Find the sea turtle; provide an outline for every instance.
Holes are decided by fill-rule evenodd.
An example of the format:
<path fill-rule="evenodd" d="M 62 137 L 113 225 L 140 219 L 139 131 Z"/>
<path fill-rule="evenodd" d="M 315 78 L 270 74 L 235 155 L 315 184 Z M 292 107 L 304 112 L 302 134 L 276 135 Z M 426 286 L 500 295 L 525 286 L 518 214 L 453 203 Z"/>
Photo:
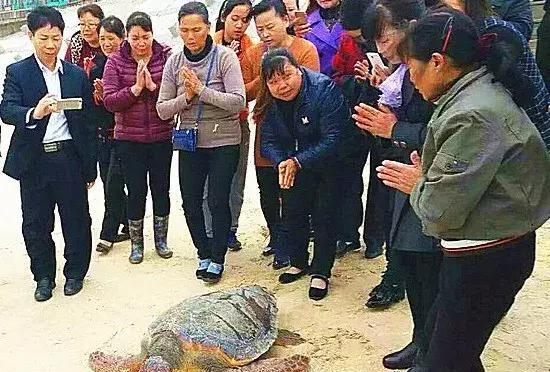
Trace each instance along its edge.
<path fill-rule="evenodd" d="M 225 372 L 238 370 L 244 372 L 303 372 L 309 370 L 309 358 L 297 355 L 289 358 L 256 360 L 272 346 L 278 335 L 276 298 L 272 294 L 260 286 L 245 286 L 226 291 L 220 291 L 190 298 L 185 300 L 166 311 L 151 324 L 142 342 L 141 354 L 127 357 L 110 356 L 98 351 L 91 354 L 89 360 L 90 368 L 96 372 L 192 372 L 198 371 Z"/>

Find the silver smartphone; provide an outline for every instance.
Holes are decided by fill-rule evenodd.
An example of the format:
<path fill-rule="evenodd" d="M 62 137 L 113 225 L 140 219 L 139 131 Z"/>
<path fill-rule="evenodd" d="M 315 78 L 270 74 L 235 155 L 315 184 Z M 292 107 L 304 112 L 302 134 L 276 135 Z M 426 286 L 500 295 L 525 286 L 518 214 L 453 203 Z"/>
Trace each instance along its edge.
<path fill-rule="evenodd" d="M 367 52 L 366 55 L 371 65 L 371 69 L 375 67 L 373 66 L 383 67 L 381 68 L 385 67 L 384 63 L 382 59 L 378 53 L 372 52 Z"/>
<path fill-rule="evenodd" d="M 82 108 L 82 98 L 78 97 L 73 97 L 75 98 L 65 98 L 57 99 L 55 104 L 58 111 L 65 110 L 81 110 Z"/>

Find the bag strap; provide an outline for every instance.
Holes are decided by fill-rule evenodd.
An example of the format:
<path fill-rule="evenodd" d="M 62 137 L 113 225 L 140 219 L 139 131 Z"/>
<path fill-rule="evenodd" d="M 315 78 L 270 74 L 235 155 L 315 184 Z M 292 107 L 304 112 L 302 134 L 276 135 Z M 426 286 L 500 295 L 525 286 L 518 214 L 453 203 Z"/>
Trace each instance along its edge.
<path fill-rule="evenodd" d="M 216 61 L 216 57 L 218 49 L 215 44 L 213 47 L 213 52 L 210 61 L 206 79 L 204 86 L 207 87 L 209 83 L 214 65 Z M 197 128 L 200 120 L 202 119 L 204 103 L 199 100 L 197 115 L 195 121 L 195 128 Z M 176 124 L 175 126 L 179 131 L 181 122 L 181 117 L 179 112 L 176 117 Z"/>
<path fill-rule="evenodd" d="M 215 64 L 217 52 L 218 48 L 214 45 L 213 47 L 214 49 L 211 58 L 209 66 L 205 83 L 205 87 L 207 87 L 210 81 L 210 79 L 214 64 Z M 195 127 L 198 127 L 198 125 L 201 119 L 202 119 L 203 113 L 204 102 L 199 99 L 199 103 L 195 123 Z"/>

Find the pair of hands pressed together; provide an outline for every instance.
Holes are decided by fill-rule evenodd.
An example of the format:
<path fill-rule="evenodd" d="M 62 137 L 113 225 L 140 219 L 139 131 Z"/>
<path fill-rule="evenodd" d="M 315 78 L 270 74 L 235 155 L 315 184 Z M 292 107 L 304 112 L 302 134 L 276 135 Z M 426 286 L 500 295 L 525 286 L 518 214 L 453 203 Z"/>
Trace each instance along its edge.
<path fill-rule="evenodd" d="M 203 84 L 197 76 L 194 71 L 183 65 L 179 72 L 179 77 L 184 83 L 186 100 L 189 102 L 197 95 L 201 95 L 200 94 L 204 88 Z"/>
<path fill-rule="evenodd" d="M 102 79 L 95 79 L 93 83 L 94 90 L 93 93 L 93 98 L 95 103 L 98 104 L 102 102 L 103 100 L 104 87 Z"/>
<path fill-rule="evenodd" d="M 282 161 L 278 166 L 279 180 L 279 185 L 281 189 L 289 189 L 294 186 L 295 177 L 300 168 L 295 160 L 291 159 L 286 159 L 288 160 Z"/>
<path fill-rule="evenodd" d="M 415 186 L 420 180 L 422 173 L 420 156 L 417 151 L 413 151 L 410 156 L 412 164 L 407 164 L 395 161 L 388 160 L 384 160 L 381 165 L 376 168 L 377 175 L 386 186 L 396 189 L 406 194 L 410 194 Z M 378 109 L 363 103 L 359 103 L 354 109 L 356 113 L 352 115 L 356 125 L 361 129 L 367 131 L 376 136 L 388 139 L 392 138 L 393 129 L 398 120 L 395 114 L 385 105 L 379 104 Z M 356 63 L 355 67 L 356 79 L 363 81 L 369 80 L 371 86 L 378 87 L 392 72 L 386 67 L 382 68 L 378 66 L 374 66 L 371 73 L 369 69 L 368 61 L 364 60 Z"/>
<path fill-rule="evenodd" d="M 155 91 L 157 88 L 157 84 L 153 80 L 151 75 L 147 67 L 148 62 L 144 60 L 140 60 L 137 67 L 136 74 L 136 82 L 131 88 L 133 95 L 137 96 L 145 89 L 151 91 Z"/>
<path fill-rule="evenodd" d="M 410 157 L 412 164 L 405 164 L 400 162 L 388 160 L 384 160 L 380 166 L 376 167 L 377 175 L 386 186 L 396 189 L 406 194 L 410 195 L 413 189 L 420 179 L 422 175 L 421 163 L 421 159 L 417 151 L 411 153 Z"/>
<path fill-rule="evenodd" d="M 372 135 L 388 139 L 391 138 L 394 125 L 397 123 L 397 117 L 389 108 L 379 103 L 378 109 L 363 103 L 361 103 L 354 107 L 356 112 L 352 117 L 355 121 L 357 126 L 361 129 L 370 132 Z M 367 60 L 356 62 L 355 67 L 356 79 L 362 81 L 370 81 L 371 86 L 377 87 L 391 75 L 390 69 L 386 67 L 382 67 L 374 65 L 370 73 L 369 64 Z"/>

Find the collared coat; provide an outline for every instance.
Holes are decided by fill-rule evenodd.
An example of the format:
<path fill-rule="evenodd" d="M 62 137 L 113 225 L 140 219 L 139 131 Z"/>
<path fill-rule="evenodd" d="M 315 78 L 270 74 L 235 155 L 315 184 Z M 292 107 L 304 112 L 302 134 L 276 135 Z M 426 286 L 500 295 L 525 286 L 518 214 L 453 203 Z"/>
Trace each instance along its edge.
<path fill-rule="evenodd" d="M 329 30 L 321 17 L 319 8 L 308 15 L 308 21 L 311 26 L 311 31 L 304 37 L 313 43 L 317 49 L 322 73 L 328 76 L 332 76 L 332 61 L 338 50 L 343 32 L 344 31 L 342 26 L 339 21 L 333 26 L 332 30 Z"/>

